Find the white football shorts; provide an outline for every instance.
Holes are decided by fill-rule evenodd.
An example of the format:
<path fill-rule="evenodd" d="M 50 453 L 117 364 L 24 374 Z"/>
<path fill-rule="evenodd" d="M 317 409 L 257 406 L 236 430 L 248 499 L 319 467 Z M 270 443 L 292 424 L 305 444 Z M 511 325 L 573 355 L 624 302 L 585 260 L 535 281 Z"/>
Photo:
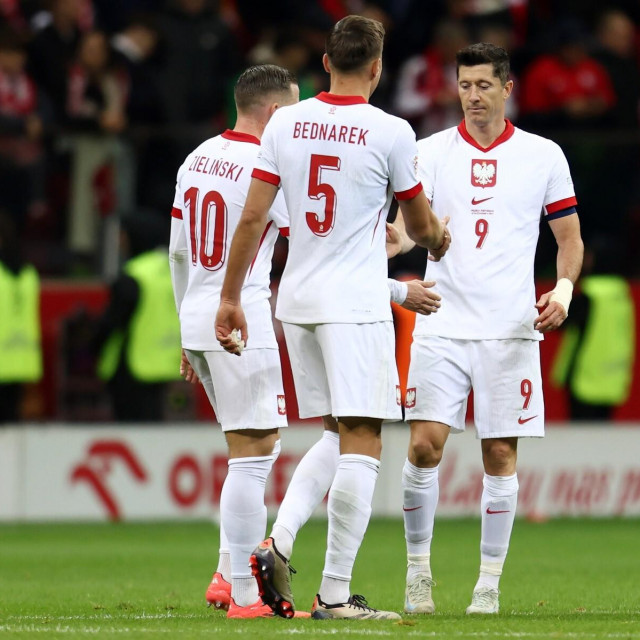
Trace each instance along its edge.
<path fill-rule="evenodd" d="M 366 417 L 390 420 L 401 420 L 401 411 L 398 374 L 395 357 L 395 338 L 393 325 L 391 321 L 360 324 L 332 324 L 300 325 L 282 322 L 291 364 L 300 416 L 306 418 L 330 415 L 337 417 Z"/>
<path fill-rule="evenodd" d="M 493 340 L 463 340 L 419 335 L 412 345 L 405 406 L 406 421 L 421 420 L 441 422 L 451 427 L 452 433 L 464 431 L 468 395 L 473 388 L 474 418 L 478 438 L 544 437 L 544 406 L 538 341 L 523 339 Z"/>
<path fill-rule="evenodd" d="M 275 349 L 255 349 L 245 350 L 240 357 L 223 351 L 201 351 L 185 350 L 188 359 L 201 381 L 223 431 L 254 429 L 269 429 L 287 427 L 286 405 L 283 387 L 279 351 Z"/>

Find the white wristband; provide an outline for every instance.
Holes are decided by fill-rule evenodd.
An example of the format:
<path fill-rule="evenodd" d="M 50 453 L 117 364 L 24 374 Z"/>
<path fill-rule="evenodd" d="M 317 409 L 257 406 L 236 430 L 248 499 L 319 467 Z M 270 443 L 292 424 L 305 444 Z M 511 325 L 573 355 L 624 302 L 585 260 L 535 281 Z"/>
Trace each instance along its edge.
<path fill-rule="evenodd" d="M 407 297 L 408 293 L 408 287 L 407 283 L 388 278 L 388 284 L 390 291 L 390 297 L 391 301 L 397 304 L 402 305 L 405 301 Z"/>
<path fill-rule="evenodd" d="M 558 280 L 550 298 L 550 301 L 557 302 L 565 309 L 565 313 L 568 313 L 571 300 L 572 300 L 573 284 L 568 278 L 562 278 Z"/>

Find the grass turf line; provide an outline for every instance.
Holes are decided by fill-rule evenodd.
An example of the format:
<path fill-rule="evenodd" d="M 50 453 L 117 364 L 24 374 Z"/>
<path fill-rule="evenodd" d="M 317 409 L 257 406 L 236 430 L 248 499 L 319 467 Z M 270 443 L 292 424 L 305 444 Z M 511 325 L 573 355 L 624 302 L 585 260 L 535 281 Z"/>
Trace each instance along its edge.
<path fill-rule="evenodd" d="M 342 622 L 299 620 L 226 620 L 224 613 L 205 608 L 204 594 L 217 560 L 218 537 L 216 527 L 207 523 L 171 523 L 87 525 L 61 524 L 0 525 L 0 634 L 5 638 L 117 637 L 122 638 L 207 638 L 278 638 L 377 637 L 573 639 L 623 638 L 640 640 L 640 555 L 637 551 L 639 520 L 575 520 L 533 523 L 517 520 L 501 586 L 501 613 L 497 616 L 479 618 L 464 616 L 478 572 L 479 520 L 437 520 L 432 551 L 437 613 L 432 616 L 405 616 L 402 622 Z M 358 557 L 352 584 L 353 592 L 364 594 L 373 607 L 402 611 L 406 554 L 401 520 L 373 520 Z M 309 608 L 320 581 L 325 548 L 326 522 L 313 520 L 299 534 L 292 562 L 298 571 L 292 582 L 298 608 Z"/>

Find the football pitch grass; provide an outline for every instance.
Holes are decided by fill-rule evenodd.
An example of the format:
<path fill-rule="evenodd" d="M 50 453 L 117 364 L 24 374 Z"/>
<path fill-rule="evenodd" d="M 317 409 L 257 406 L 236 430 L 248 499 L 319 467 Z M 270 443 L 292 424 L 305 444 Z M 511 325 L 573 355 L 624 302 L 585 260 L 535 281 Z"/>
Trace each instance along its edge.
<path fill-rule="evenodd" d="M 217 560 L 218 530 L 210 523 L 90 524 L 0 524 L 0 636 L 4 638 L 220 638 L 413 638 L 640 639 L 640 520 L 577 520 L 538 522 L 516 521 L 510 553 L 501 583 L 501 611 L 497 616 L 473 617 L 464 615 L 478 571 L 479 520 L 437 521 L 431 560 L 437 585 L 434 590 L 437 613 L 431 616 L 404 616 L 401 622 L 320 621 L 297 619 L 226 620 L 224 613 L 204 606 L 204 594 Z M 358 558 L 352 584 L 353 592 L 364 594 L 374 607 L 402 611 L 406 554 L 401 520 L 373 520 Z M 297 608 L 309 609 L 319 583 L 325 548 L 326 521 L 311 521 L 298 536 L 292 563 L 298 572 L 292 579 Z"/>

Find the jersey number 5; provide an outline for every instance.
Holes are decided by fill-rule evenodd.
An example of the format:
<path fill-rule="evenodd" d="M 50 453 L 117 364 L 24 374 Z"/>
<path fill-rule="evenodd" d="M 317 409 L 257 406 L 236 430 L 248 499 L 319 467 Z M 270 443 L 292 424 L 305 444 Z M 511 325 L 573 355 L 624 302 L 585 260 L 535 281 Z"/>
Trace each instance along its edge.
<path fill-rule="evenodd" d="M 309 212 L 306 213 L 306 220 L 309 227 L 314 234 L 322 237 L 326 236 L 332 231 L 335 222 L 336 204 L 336 194 L 332 186 L 326 183 L 321 183 L 321 175 L 323 169 L 335 171 L 340 171 L 340 157 L 312 154 L 311 158 L 308 189 L 308 197 L 314 200 L 318 200 L 323 197 L 325 198 L 324 218 L 321 221 L 317 213 Z"/>
<path fill-rule="evenodd" d="M 221 268 L 225 261 L 226 255 L 227 215 L 227 207 L 221 194 L 216 191 L 210 191 L 205 194 L 200 205 L 200 231 L 199 235 L 200 245 L 198 251 L 197 216 L 198 212 L 199 188 L 191 187 L 184 193 L 184 202 L 190 213 L 190 244 L 192 265 L 196 265 L 199 259 L 202 266 L 209 271 L 215 271 Z"/>

